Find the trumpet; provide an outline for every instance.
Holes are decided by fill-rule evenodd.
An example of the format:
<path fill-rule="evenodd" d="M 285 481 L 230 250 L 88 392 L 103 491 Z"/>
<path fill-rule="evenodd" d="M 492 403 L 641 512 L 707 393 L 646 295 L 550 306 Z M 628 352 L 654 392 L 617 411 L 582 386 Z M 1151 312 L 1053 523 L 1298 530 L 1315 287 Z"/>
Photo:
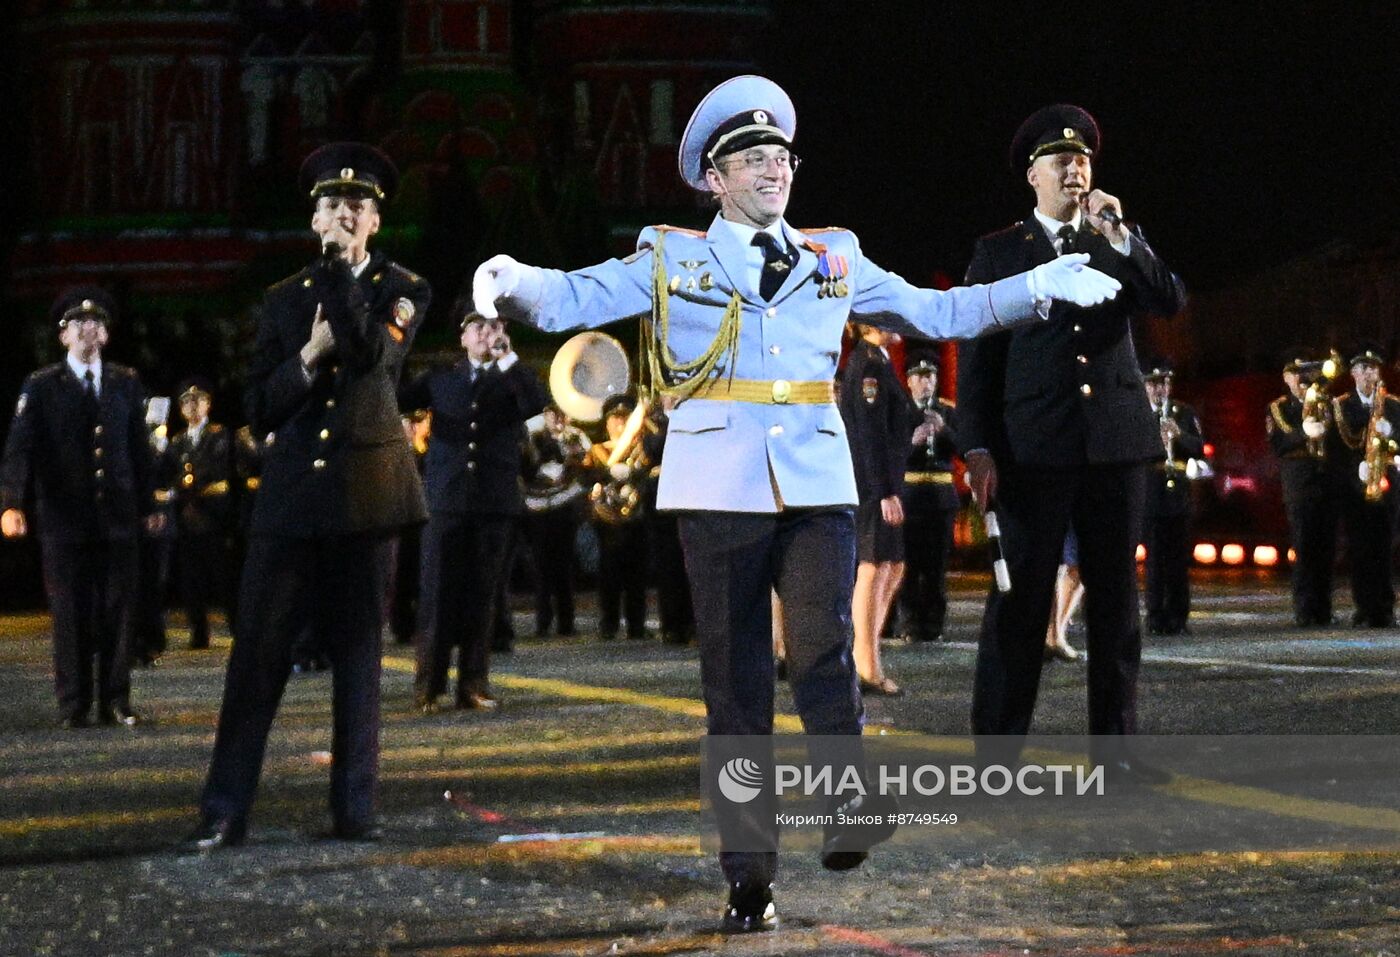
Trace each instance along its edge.
<path fill-rule="evenodd" d="M 1164 467 L 1169 479 L 1176 468 L 1174 456 L 1174 441 L 1168 427 L 1170 423 L 1174 424 L 1171 414 L 1170 398 L 1164 397 L 1161 404 L 1159 414 L 1159 428 L 1164 446 L 1165 456 Z"/>
<path fill-rule="evenodd" d="M 1326 361 L 1303 363 L 1299 369 L 1299 375 L 1308 385 L 1303 398 L 1303 419 L 1311 418 L 1326 424 L 1330 423 L 1331 409 L 1329 387 L 1340 373 L 1343 366 L 1341 356 L 1334 348 Z M 1308 453 L 1316 458 L 1322 458 L 1325 452 L 1323 436 L 1309 437 L 1307 441 Z"/>

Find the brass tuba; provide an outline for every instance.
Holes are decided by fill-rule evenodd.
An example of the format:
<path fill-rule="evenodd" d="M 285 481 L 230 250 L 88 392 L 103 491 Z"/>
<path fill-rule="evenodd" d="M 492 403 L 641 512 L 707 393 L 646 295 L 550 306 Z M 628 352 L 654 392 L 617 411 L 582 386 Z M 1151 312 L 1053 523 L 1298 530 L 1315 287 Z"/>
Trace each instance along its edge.
<path fill-rule="evenodd" d="M 562 411 L 577 422 L 594 423 L 602 419 L 602 405 L 609 396 L 627 391 L 630 380 L 630 367 L 625 350 L 616 339 L 598 331 L 586 331 L 569 338 L 557 352 L 550 366 L 549 383 L 552 396 Z"/>

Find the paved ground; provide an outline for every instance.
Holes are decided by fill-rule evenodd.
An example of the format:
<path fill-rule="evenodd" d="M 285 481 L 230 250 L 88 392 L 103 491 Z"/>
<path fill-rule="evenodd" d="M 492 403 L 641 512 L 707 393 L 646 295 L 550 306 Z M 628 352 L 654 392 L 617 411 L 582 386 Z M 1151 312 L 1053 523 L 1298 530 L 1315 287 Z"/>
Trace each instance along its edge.
<path fill-rule="evenodd" d="M 528 642 L 499 662 L 497 685 L 506 705 L 499 715 L 412 716 L 409 655 L 387 648 L 382 802 L 388 840 L 372 847 L 325 841 L 329 678 L 294 678 L 276 727 L 251 839 L 246 846 L 211 857 L 181 856 L 171 848 L 194 823 L 194 805 L 211 746 L 227 641 L 206 652 L 177 651 L 136 677 L 136 703 L 155 722 L 137 729 L 53 730 L 44 617 L 0 618 L 0 955 L 209 955 L 770 954 L 978 955 L 1333 954 L 1400 955 L 1400 884 L 1394 811 L 1327 801 L 1346 826 L 1359 813 L 1390 840 L 1293 847 L 1267 827 L 1292 812 L 1261 788 L 1234 814 L 1264 835 L 1254 846 L 1194 853 L 1076 854 L 972 838 L 931 849 L 926 841 L 895 841 L 852 875 L 828 875 L 799 840 L 785 856 L 777 888 L 784 929 L 754 938 L 724 939 L 713 932 L 723 890 L 699 813 L 696 758 L 702 711 L 695 651 L 633 642 Z M 1400 704 L 1400 633 L 1291 630 L 1281 583 L 1242 574 L 1199 582 L 1194 635 L 1151 642 L 1141 681 L 1142 731 L 1155 734 L 1396 734 Z M 981 581 L 959 579 L 949 645 L 887 648 L 888 667 L 911 693 L 868 704 L 873 728 L 956 736 L 965 730 Z M 1084 667 L 1056 665 L 1047 674 L 1036 729 L 1067 734 L 1083 731 Z M 1224 814 L 1218 801 L 1167 794 L 1161 797 L 1207 817 Z M 779 709 L 792 713 L 791 697 L 783 687 Z"/>

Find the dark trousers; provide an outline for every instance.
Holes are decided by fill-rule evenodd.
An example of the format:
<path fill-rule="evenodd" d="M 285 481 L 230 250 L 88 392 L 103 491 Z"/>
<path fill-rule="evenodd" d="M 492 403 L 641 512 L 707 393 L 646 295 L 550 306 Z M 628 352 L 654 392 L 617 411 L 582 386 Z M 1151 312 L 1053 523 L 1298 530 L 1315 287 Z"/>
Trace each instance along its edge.
<path fill-rule="evenodd" d="M 40 537 L 45 588 L 53 623 L 53 647 L 56 696 L 60 717 L 87 716 L 95 697 L 100 709 L 129 705 L 131 636 L 137 592 L 138 546 L 134 533 L 130 538 L 71 541 Z"/>
<path fill-rule="evenodd" d="M 1190 547 L 1189 515 L 1183 514 L 1150 516 L 1145 522 L 1143 539 L 1147 551 L 1145 572 L 1149 629 L 1157 632 L 1176 633 L 1186 626 L 1190 608 L 1190 592 L 1189 577 Z"/>
<path fill-rule="evenodd" d="M 949 556 L 951 551 L 956 510 L 941 509 L 936 511 L 908 513 L 904 526 L 905 552 L 905 575 L 900 594 L 900 604 L 904 612 L 905 626 L 915 640 L 933 640 L 943 635 L 947 609 L 946 576 Z"/>
<path fill-rule="evenodd" d="M 574 555 L 579 519 L 575 506 L 571 504 L 561 508 L 529 513 L 526 519 L 526 528 L 535 567 L 535 597 L 536 631 L 541 637 L 557 622 L 557 634 L 566 636 L 574 634 Z"/>
<path fill-rule="evenodd" d="M 389 588 L 390 600 L 389 623 L 391 632 L 399 644 L 409 644 L 413 642 L 417 627 L 419 595 L 421 584 L 420 568 L 421 556 L 421 526 L 414 526 L 402 531 L 395 540 L 391 579 Z"/>
<path fill-rule="evenodd" d="M 1345 523 L 1352 595 L 1357 617 L 1365 624 L 1384 625 L 1394 619 L 1395 592 L 1393 582 L 1391 547 L 1393 490 L 1377 503 L 1367 503 L 1359 489 L 1348 489 L 1343 498 L 1343 515 Z"/>
<path fill-rule="evenodd" d="M 458 701 L 469 694 L 488 692 L 491 635 L 494 619 L 494 602 L 514 519 L 506 515 L 452 515 L 433 512 L 423 532 L 422 545 L 419 635 L 415 688 L 420 700 L 444 694 L 453 648 L 458 649 Z"/>
<path fill-rule="evenodd" d="M 1144 499 L 1144 469 L 1139 463 L 1052 469 L 1010 466 L 1001 470 L 996 507 L 1012 584 L 1011 592 L 990 591 L 979 640 L 972 708 L 973 734 L 1024 736 L 1029 730 L 1038 691 L 1045 638 L 1067 526 L 1072 521 L 1078 537 L 1088 653 L 1089 731 L 1095 735 L 1128 735 L 1135 731 L 1136 691 L 1141 645 L 1135 553 Z"/>
<path fill-rule="evenodd" d="M 1291 574 L 1294 614 L 1299 623 L 1329 624 L 1332 614 L 1332 588 L 1338 514 L 1336 505 L 1330 495 L 1315 496 L 1286 504 L 1291 543 L 1296 555 Z"/>
<path fill-rule="evenodd" d="M 771 591 L 776 589 L 783 605 L 787 628 L 788 673 L 797 709 L 807 735 L 850 735 L 853 760 L 859 760 L 863 710 L 852 655 L 851 603 L 855 572 L 855 526 L 851 510 L 793 510 L 772 514 L 705 512 L 682 513 L 678 523 L 695 609 L 703 691 L 709 735 L 770 735 L 773 729 L 775 671 L 772 656 Z M 720 863 L 728 880 L 771 882 L 776 868 L 776 831 L 769 801 L 755 801 L 752 816 L 733 826 L 770 837 L 773 851 L 721 850 Z M 735 844 L 722 827 L 721 848 Z"/>
<path fill-rule="evenodd" d="M 189 623 L 191 648 L 207 648 L 209 643 L 208 615 L 211 607 L 225 602 L 227 593 L 227 547 L 225 537 L 220 532 L 192 532 L 181 529 L 176 549 L 182 603 Z"/>
<path fill-rule="evenodd" d="M 660 513 L 651 515 L 650 526 L 649 558 L 657 591 L 658 613 L 664 639 L 675 642 L 688 642 L 695 633 L 693 604 L 680 541 L 678 523 L 674 514 Z"/>
<path fill-rule="evenodd" d="M 310 539 L 252 538 L 247 551 L 238 628 L 230 657 L 212 762 L 200 805 L 205 819 L 247 819 L 260 776 L 269 731 L 291 669 L 293 640 L 307 629 L 328 637 L 327 649 L 333 668 L 333 725 L 330 804 L 335 822 L 352 828 L 374 820 L 380 717 L 380 631 L 390 548 L 386 534 L 371 533 Z"/>
<path fill-rule="evenodd" d="M 641 518 L 619 524 L 594 522 L 600 549 L 599 594 L 600 615 L 599 630 L 602 635 L 615 635 L 619 628 L 621 616 L 625 612 L 628 636 L 641 637 L 645 634 L 647 572 L 648 561 L 646 524 Z"/>
<path fill-rule="evenodd" d="M 166 606 L 169 582 L 169 571 L 174 542 L 173 538 L 163 533 L 158 535 L 142 535 L 138 547 L 139 557 L 138 594 L 132 628 L 131 653 L 134 660 L 152 662 L 167 650 L 166 620 Z"/>

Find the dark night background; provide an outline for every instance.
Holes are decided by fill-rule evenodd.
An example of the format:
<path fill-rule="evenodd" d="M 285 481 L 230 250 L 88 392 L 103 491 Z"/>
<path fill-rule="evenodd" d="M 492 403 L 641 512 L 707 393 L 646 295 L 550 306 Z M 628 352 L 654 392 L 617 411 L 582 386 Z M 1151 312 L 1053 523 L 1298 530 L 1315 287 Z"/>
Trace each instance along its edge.
<path fill-rule="evenodd" d="M 674 126 L 677 134 L 696 101 L 707 63 L 751 62 L 790 92 L 799 113 L 795 151 L 804 159 L 787 218 L 797 226 L 849 226 L 872 258 L 919 284 L 962 276 L 975 238 L 1026 216 L 1033 202 L 1022 171 L 1008 167 L 1008 140 L 1024 116 L 1050 102 L 1076 102 L 1096 115 L 1105 134 L 1095 184 L 1116 195 L 1193 294 L 1186 315 L 1141 331 L 1138 351 L 1170 350 L 1221 449 L 1220 464 L 1266 484 L 1276 481 L 1263 446 L 1263 405 L 1278 392 L 1278 355 L 1292 343 L 1349 350 L 1362 335 L 1394 353 L 1400 345 L 1400 196 L 1395 169 L 1400 153 L 1400 9 L 1391 4 L 1251 3 L 1061 4 L 729 0 L 748 16 L 725 17 L 725 3 L 671 1 L 657 6 L 682 13 L 675 31 L 623 38 L 609 12 L 651 13 L 651 5 L 564 0 L 490 0 L 496 18 L 511 25 L 489 70 L 435 73 L 429 80 L 458 98 L 462 116 L 507 144 L 495 170 L 449 166 L 417 223 L 393 206 L 385 222 L 402 231 L 382 244 L 434 282 L 436 296 L 419 352 L 452 344 L 443 314 L 477 261 L 503 251 L 542 265 L 575 266 L 618 252 L 617 241 L 648 220 L 703 227 L 711 215 L 675 188 L 673 147 L 648 147 L 671 191 L 653 186 L 646 202 L 617 201 L 618 184 L 582 187 L 618 76 L 675 76 Z M 26 0 L 17 27 L 0 33 L 0 164 L 0 297 L 7 347 L 0 351 L 0 407 L 8 408 L 25 373 L 60 356 L 46 313 L 54 286 L 89 277 L 33 253 L 72 235 L 73 211 L 45 208 L 49 170 L 33 159 L 37 131 L 55 126 L 40 97 L 55 75 L 38 62 L 53 31 L 25 32 L 47 15 L 158 16 L 168 5 L 114 0 Z M 231 285 L 179 306 L 134 282 L 109 355 L 137 366 L 152 392 L 162 392 L 190 370 L 215 377 L 225 420 L 237 424 L 238 352 L 263 285 L 298 268 L 305 217 L 292 177 L 309 133 L 264 167 L 239 169 L 232 200 L 205 219 L 242 237 L 261 229 L 292 237 L 254 249 Z M 399 33 L 431 0 L 171 2 L 170 10 L 237 12 L 230 97 L 268 16 L 301 21 L 310 32 L 337 18 L 379 38 L 366 76 L 398 90 L 376 103 L 374 116 L 339 116 L 323 138 L 437 135 L 402 110 L 417 81 L 402 70 Z M 590 142 L 569 144 L 570 82 L 593 83 L 597 102 Z M 502 169 L 531 186 L 526 207 L 489 206 L 489 173 Z M 519 127 L 493 127 L 474 100 L 493 83 L 508 90 Z M 557 342 L 521 333 L 527 359 L 546 362 Z M 558 26 L 576 14 L 594 25 L 561 47 Z M 526 160 L 508 153 L 514 132 L 536 138 Z M 24 233 L 46 237 L 25 247 Z"/>

